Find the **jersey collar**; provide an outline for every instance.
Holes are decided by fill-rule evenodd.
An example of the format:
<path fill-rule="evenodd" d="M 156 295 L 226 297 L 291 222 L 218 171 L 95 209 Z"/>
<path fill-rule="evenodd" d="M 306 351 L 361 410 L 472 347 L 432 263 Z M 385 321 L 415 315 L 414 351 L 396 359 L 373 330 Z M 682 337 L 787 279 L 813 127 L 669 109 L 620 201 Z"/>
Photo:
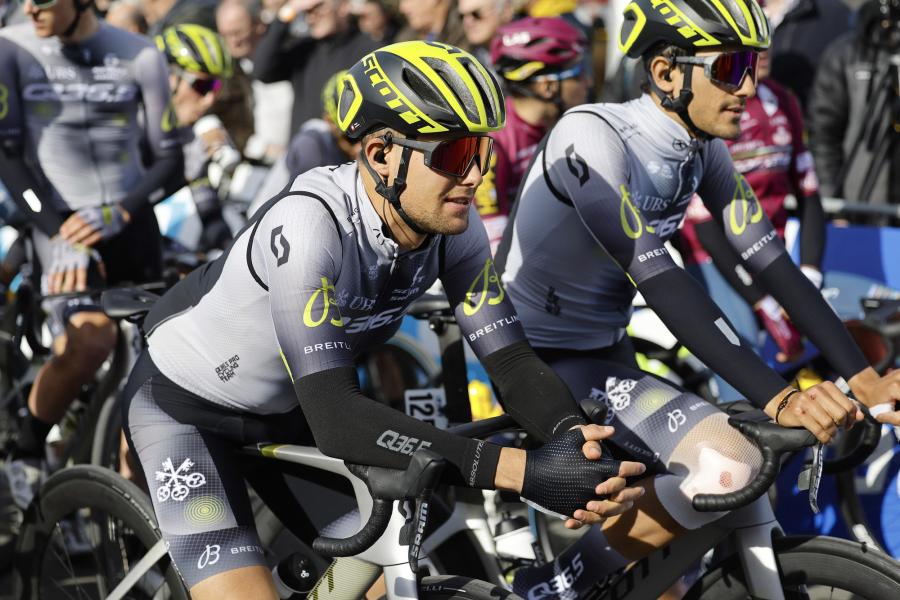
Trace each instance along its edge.
<path fill-rule="evenodd" d="M 690 136 L 686 129 L 667 116 L 663 112 L 655 103 L 649 94 L 645 94 L 633 101 L 637 107 L 639 112 L 647 118 L 637 120 L 639 129 L 658 150 L 661 155 L 678 159 L 683 159 L 690 153 L 700 148 L 703 142 Z"/>

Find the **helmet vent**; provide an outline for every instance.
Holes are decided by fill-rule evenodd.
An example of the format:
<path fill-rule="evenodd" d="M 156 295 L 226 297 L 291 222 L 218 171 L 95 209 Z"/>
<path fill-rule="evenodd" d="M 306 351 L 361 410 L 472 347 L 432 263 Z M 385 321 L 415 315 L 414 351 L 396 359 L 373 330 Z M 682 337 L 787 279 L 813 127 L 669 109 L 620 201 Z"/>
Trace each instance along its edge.
<path fill-rule="evenodd" d="M 457 72 L 447 65 L 446 61 L 429 57 L 423 57 L 423 60 L 435 71 L 454 93 L 462 106 L 467 118 L 471 121 L 478 122 L 479 120 L 475 105 L 474 99 L 461 77 Z"/>
<path fill-rule="evenodd" d="M 498 122 L 496 107 L 494 98 L 487 95 L 489 90 L 494 89 L 500 89 L 496 81 L 487 82 L 482 73 L 472 61 L 461 57 L 460 61 L 464 66 L 472 78 L 478 83 L 477 88 L 484 106 L 487 124 L 491 127 L 495 127 Z"/>
<path fill-rule="evenodd" d="M 426 103 L 432 106 L 441 108 L 442 110 L 446 110 L 443 106 L 444 102 L 440 94 L 433 84 L 424 77 L 417 70 L 409 68 L 403 68 L 401 77 L 404 82 L 411 90 L 415 90 L 416 94 Z"/>

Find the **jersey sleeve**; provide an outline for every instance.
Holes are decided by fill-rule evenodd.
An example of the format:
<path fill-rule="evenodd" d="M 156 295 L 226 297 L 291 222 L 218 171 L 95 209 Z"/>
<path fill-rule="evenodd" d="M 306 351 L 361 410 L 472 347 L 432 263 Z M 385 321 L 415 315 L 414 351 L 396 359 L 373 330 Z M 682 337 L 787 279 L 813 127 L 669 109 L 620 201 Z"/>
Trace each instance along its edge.
<path fill-rule="evenodd" d="M 456 318 L 465 338 L 480 359 L 500 349 L 525 339 L 519 319 L 495 269 L 485 229 L 474 208 L 470 210 L 468 229 L 463 234 L 444 237 L 441 242 L 441 260 L 443 265 L 440 276 Z"/>
<path fill-rule="evenodd" d="M 708 143 L 704 151 L 704 173 L 698 192 L 708 210 L 723 229 L 730 244 L 738 253 L 745 264 L 755 273 L 761 272 L 777 258 L 786 254 L 786 250 L 749 183 L 734 167 L 726 146 L 720 139 Z"/>
<path fill-rule="evenodd" d="M 591 113 L 570 113 L 559 122 L 550 135 L 544 149 L 544 167 L 549 186 L 561 200 L 572 203 L 588 232 L 629 276 L 636 285 L 666 270 L 677 267 L 661 239 L 632 201 L 626 160 L 627 148 L 608 122 Z"/>
<path fill-rule="evenodd" d="M 134 63 L 135 77 L 140 89 L 145 116 L 145 135 L 155 159 L 177 153 L 180 146 L 177 130 L 177 120 L 171 102 L 171 95 L 168 77 L 168 69 L 163 55 L 153 47 L 149 46 L 140 52 Z"/>
<path fill-rule="evenodd" d="M 333 368 L 353 365 L 353 355 L 345 333 L 341 314 L 335 300 L 335 283 L 340 275 L 342 245 L 337 225 L 327 208 L 315 198 L 296 194 L 285 197 L 268 210 L 255 227 L 252 252 L 253 263 L 269 293 L 272 321 L 282 356 L 291 378 L 295 381 L 307 375 Z"/>

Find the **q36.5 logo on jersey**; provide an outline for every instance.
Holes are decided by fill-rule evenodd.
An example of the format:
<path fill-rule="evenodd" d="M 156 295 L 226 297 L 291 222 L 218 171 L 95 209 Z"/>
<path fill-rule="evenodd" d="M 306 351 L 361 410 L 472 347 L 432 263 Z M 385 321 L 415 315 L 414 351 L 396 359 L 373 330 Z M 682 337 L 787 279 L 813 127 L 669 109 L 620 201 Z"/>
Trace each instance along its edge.
<path fill-rule="evenodd" d="M 748 224 L 755 224 L 761 221 L 764 213 L 763 209 L 746 179 L 740 173 L 734 172 L 735 184 L 734 196 L 729 206 L 729 216 L 728 220 L 731 231 L 734 235 L 739 236 L 746 230 Z"/>
<path fill-rule="evenodd" d="M 343 327 L 343 322 L 337 305 L 334 300 L 335 292 L 334 284 L 333 286 L 326 277 L 321 277 L 321 286 L 315 290 L 306 305 L 303 314 L 303 321 L 306 326 L 312 328 L 318 327 L 327 320 L 333 325 L 339 327 Z M 320 311 L 317 317 L 314 317 L 314 312 Z M 321 300 L 320 304 L 317 307 L 317 300 Z M 331 316 L 332 310 L 335 316 Z"/>
<path fill-rule="evenodd" d="M 463 305 L 464 314 L 470 317 L 478 313 L 486 302 L 490 305 L 496 305 L 501 303 L 505 297 L 505 293 L 492 261 L 489 257 L 485 262 L 484 266 L 475 278 L 467 291 Z M 492 294 L 492 286 L 494 289 Z"/>

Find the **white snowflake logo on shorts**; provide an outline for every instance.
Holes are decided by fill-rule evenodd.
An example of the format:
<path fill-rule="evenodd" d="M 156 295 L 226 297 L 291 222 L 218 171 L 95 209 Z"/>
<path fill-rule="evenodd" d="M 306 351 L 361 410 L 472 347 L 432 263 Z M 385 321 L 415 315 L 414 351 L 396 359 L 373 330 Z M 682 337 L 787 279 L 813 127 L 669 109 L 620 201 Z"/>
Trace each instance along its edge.
<path fill-rule="evenodd" d="M 166 502 L 169 498 L 181 502 L 187 497 L 191 488 L 197 488 L 206 484 L 205 476 L 200 472 L 187 473 L 194 466 L 194 462 L 188 458 L 183 461 L 179 467 L 175 469 L 171 458 L 167 458 L 162 464 L 163 471 L 155 471 L 155 480 L 163 483 L 156 489 L 156 495 L 159 502 Z"/>
<path fill-rule="evenodd" d="M 606 381 L 605 390 L 606 391 L 591 387 L 590 398 L 604 402 L 609 409 L 606 414 L 605 423 L 608 424 L 612 421 L 614 414 L 627 408 L 631 403 L 631 393 L 637 384 L 637 380 L 627 379 L 620 380 L 615 377 L 608 377 Z"/>

